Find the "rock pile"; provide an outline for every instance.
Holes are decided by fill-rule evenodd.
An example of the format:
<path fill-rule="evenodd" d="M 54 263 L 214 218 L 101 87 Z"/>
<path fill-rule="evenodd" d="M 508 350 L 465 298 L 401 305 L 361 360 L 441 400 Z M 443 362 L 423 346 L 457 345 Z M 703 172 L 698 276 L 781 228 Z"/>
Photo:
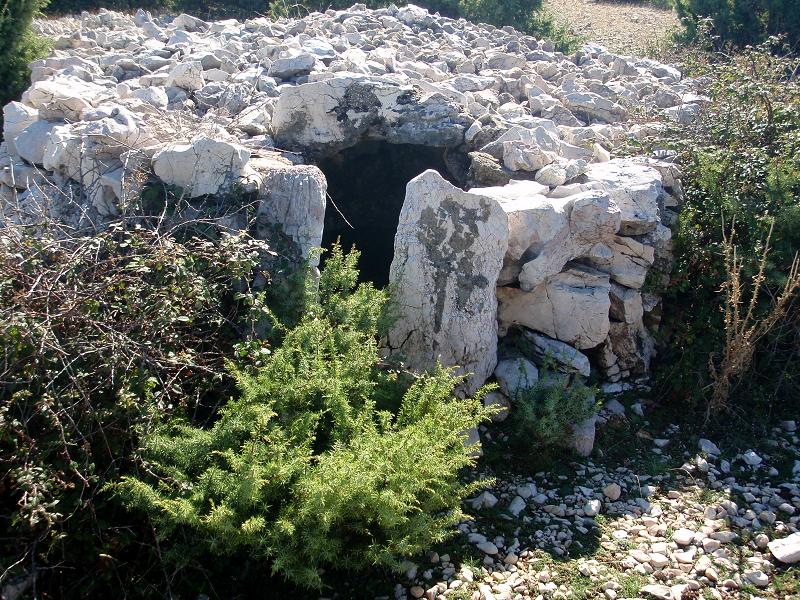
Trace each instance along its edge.
<path fill-rule="evenodd" d="M 402 351 L 414 367 L 425 368 L 438 360 L 472 374 L 464 385 L 469 394 L 491 375 L 497 363 L 498 338 L 520 330 L 534 342 L 533 363 L 549 356 L 564 370 L 586 375 L 598 369 L 611 393 L 646 379 L 654 346 L 649 330 L 659 322 L 659 299 L 641 290 L 649 275 L 662 276 L 670 267 L 670 226 L 682 199 L 680 175 L 672 164 L 648 158 L 612 158 L 618 143 L 653 129 L 635 116 L 659 111 L 679 120 L 691 119 L 705 100 L 675 68 L 650 60 L 615 55 L 592 44 L 570 57 L 554 51 L 552 44 L 516 32 L 437 16 L 413 5 L 375 10 L 356 5 L 347 10 L 311 14 L 302 19 L 205 22 L 189 15 L 160 19 L 140 10 L 134 17 L 107 11 L 40 25 L 55 42 L 51 57 L 33 63 L 32 84 L 21 100 L 4 107 L 4 144 L 0 150 L 0 195 L 4 217 L 16 222 L 34 222 L 44 214 L 75 227 L 102 226 L 132 208 L 149 181 L 163 181 L 199 212 L 213 200 L 246 194 L 257 202 L 258 232 L 265 237 L 279 233 L 305 259 L 321 243 L 326 205 L 326 180 L 313 162 L 368 140 L 444 148 L 448 173 L 426 172 L 410 182 L 397 233 L 392 273 L 402 314 L 388 341 L 393 350 Z M 225 226 L 244 227 L 243 215 L 226 215 Z M 510 358 L 501 343 L 500 358 Z"/>
<path fill-rule="evenodd" d="M 658 438 L 629 455 L 630 467 L 590 460 L 569 464 L 570 474 L 543 471 L 533 476 L 503 476 L 464 508 L 475 516 L 460 523 L 461 556 L 480 556 L 464 564 L 449 555 L 429 554 L 427 563 L 408 569 L 405 585 L 397 586 L 396 598 L 503 600 L 569 598 L 685 600 L 689 598 L 794 598 L 792 570 L 786 570 L 800 561 L 800 475 L 787 468 L 786 457 L 800 458 L 800 443 L 793 420 L 773 430 L 764 442 L 765 451 L 759 450 L 760 464 L 753 465 L 748 452 L 709 454 L 702 443 L 695 449 L 676 424 L 668 426 Z"/>

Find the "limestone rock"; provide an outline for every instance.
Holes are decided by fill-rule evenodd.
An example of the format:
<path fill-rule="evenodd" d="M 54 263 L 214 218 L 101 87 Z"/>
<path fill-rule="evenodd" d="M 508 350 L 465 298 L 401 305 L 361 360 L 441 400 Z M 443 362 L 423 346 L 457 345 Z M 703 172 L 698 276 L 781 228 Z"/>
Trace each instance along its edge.
<path fill-rule="evenodd" d="M 588 255 L 584 258 L 585 262 L 598 270 L 608 273 L 614 281 L 629 288 L 638 289 L 644 285 L 648 272 L 655 259 L 654 248 L 629 237 L 619 236 L 613 236 L 595 249 L 594 253 Z"/>
<path fill-rule="evenodd" d="M 289 53 L 276 59 L 269 68 L 268 72 L 269 76 L 281 79 L 288 79 L 297 75 L 310 73 L 316 63 L 316 58 L 312 53 L 299 52 L 294 53 Z"/>
<path fill-rule="evenodd" d="M 484 396 L 484 406 L 497 409 L 496 413 L 492 415 L 492 421 L 496 423 L 505 421 L 508 416 L 510 408 L 510 403 L 508 399 L 504 394 L 494 391 L 496 392 L 490 392 Z"/>
<path fill-rule="evenodd" d="M 792 564 L 800 562 L 800 533 L 794 533 L 785 538 L 774 540 L 767 545 L 772 555 L 779 561 L 785 564 Z"/>
<path fill-rule="evenodd" d="M 596 424 L 597 418 L 595 415 L 582 422 L 572 426 L 571 442 L 574 450 L 579 456 L 587 457 L 591 455 L 594 445 L 596 433 Z"/>
<path fill-rule="evenodd" d="M 580 349 L 592 348 L 602 343 L 609 333 L 610 283 L 607 275 L 584 269 L 573 268 L 548 278 L 529 292 L 515 288 L 501 287 L 496 290 L 499 302 L 498 317 L 501 333 L 505 333 L 511 325 L 522 325 Z"/>
<path fill-rule="evenodd" d="M 165 83 L 167 87 L 177 87 L 189 91 L 193 91 L 200 90 L 205 84 L 202 65 L 199 61 L 189 61 L 177 64 L 170 72 Z"/>
<path fill-rule="evenodd" d="M 54 129 L 64 124 L 63 123 L 47 121 L 34 121 L 22 130 L 13 140 L 17 155 L 33 165 L 42 165 L 44 160 L 45 149 L 52 133 Z"/>
<path fill-rule="evenodd" d="M 272 240 L 271 247 L 284 250 L 274 237 L 277 235 L 285 236 L 295 245 L 299 259 L 303 261 L 312 259 L 312 266 L 316 266 L 319 260 L 317 256 L 312 257 L 312 250 L 321 246 L 325 215 L 327 182 L 318 167 L 303 165 L 295 165 L 276 154 L 250 159 L 247 178 L 251 178 L 257 189 L 258 207 L 256 225 L 260 239 Z"/>
<path fill-rule="evenodd" d="M 523 358 L 512 358 L 499 361 L 494 371 L 494 375 L 502 392 L 509 398 L 514 399 L 518 396 L 521 391 L 531 388 L 538 382 L 539 376 L 537 367 L 529 361 Z"/>
<path fill-rule="evenodd" d="M 12 155 L 18 155 L 14 140 L 24 129 L 38 120 L 38 110 L 25 105 L 19 102 L 9 102 L 3 109 L 3 139 L 6 143 L 8 153 Z"/>
<path fill-rule="evenodd" d="M 623 120 L 627 118 L 627 111 L 619 105 L 612 101 L 591 92 L 579 91 L 564 94 L 564 102 L 569 109 L 588 120 L 598 120 L 604 122 L 611 123 Z"/>
<path fill-rule="evenodd" d="M 608 194 L 600 191 L 594 191 L 567 197 L 563 199 L 549 199 L 550 209 L 563 216 L 560 229 L 557 234 L 551 230 L 544 236 L 545 242 L 533 247 L 535 258 L 523 264 L 519 279 L 522 290 L 531 291 L 548 277 L 560 272 L 569 261 L 579 258 L 590 252 L 593 247 L 613 237 L 620 226 L 620 211 Z M 557 222 L 552 215 L 546 223 L 551 224 Z"/>
<path fill-rule="evenodd" d="M 39 118 L 52 120 L 61 119 L 72 121 L 80 121 L 83 111 L 96 105 L 106 96 L 111 96 L 111 92 L 96 83 L 88 82 L 73 76 L 58 76 L 51 79 L 35 82 L 23 95 L 23 103 L 39 110 Z"/>
<path fill-rule="evenodd" d="M 219 141 L 202 135 L 187 143 L 172 143 L 155 153 L 152 160 L 154 172 L 165 183 L 180 187 L 192 198 L 210 194 L 217 194 L 225 186 L 238 179 L 243 173 L 250 156 L 250 151 L 243 147 L 229 142 Z"/>
<path fill-rule="evenodd" d="M 523 331 L 523 338 L 531 344 L 535 359 L 540 366 L 549 361 L 553 361 L 558 369 L 567 372 L 574 372 L 588 378 L 591 372 L 591 367 L 588 357 L 573 347 L 565 343 L 531 331 Z"/>
<path fill-rule="evenodd" d="M 599 182 L 608 192 L 621 211 L 621 222 L 620 233 L 624 235 L 639 235 L 654 230 L 658 221 L 658 198 L 662 191 L 661 176 L 657 170 L 637 163 L 630 159 L 615 159 L 610 161 L 588 165 L 586 176 L 590 182 Z"/>
<path fill-rule="evenodd" d="M 438 173 L 429 170 L 409 182 L 395 240 L 395 251 L 389 278 L 396 291 L 399 317 L 388 337 L 390 349 L 403 354 L 412 368 L 424 370 L 434 367 L 439 360 L 443 365 L 458 367 L 458 372 L 469 375 L 463 385 L 464 394 L 474 393 L 496 367 L 497 334 L 495 286 L 508 245 L 508 219 L 496 200 L 475 192 L 464 192 L 448 183 Z"/>
<path fill-rule="evenodd" d="M 384 139 L 394 143 L 411 143 L 433 146 L 455 146 L 462 142 L 466 123 L 458 107 L 442 94 L 426 93 L 412 86 L 398 84 L 387 78 L 346 74 L 291 87 L 282 92 L 275 107 L 273 123 L 277 143 L 283 147 L 312 151 L 324 148 L 332 149 L 350 146 L 364 136 L 370 139 Z"/>

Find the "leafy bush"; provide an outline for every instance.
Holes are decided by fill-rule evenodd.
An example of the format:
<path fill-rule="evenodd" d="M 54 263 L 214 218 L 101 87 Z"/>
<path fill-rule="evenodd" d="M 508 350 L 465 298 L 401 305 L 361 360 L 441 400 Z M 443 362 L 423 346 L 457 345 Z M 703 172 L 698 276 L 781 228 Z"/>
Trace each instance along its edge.
<path fill-rule="evenodd" d="M 541 9 L 541 0 L 460 0 L 461 12 L 464 17 L 471 21 L 491 24 L 497 26 L 511 25 L 521 30 L 525 30 L 534 12 Z"/>
<path fill-rule="evenodd" d="M 47 0 L 7 0 L 0 8 L 0 105 L 4 105 L 10 101 L 17 99 L 29 84 L 29 73 L 28 64 L 43 53 L 45 46 L 44 42 L 38 39 L 31 30 L 32 20 L 47 3 Z"/>
<path fill-rule="evenodd" d="M 695 40 L 702 28 L 702 21 L 709 18 L 713 27 L 712 33 L 718 38 L 718 45 L 731 44 L 740 47 L 759 44 L 772 35 L 784 34 L 797 51 L 800 41 L 800 11 L 795 0 L 676 0 L 676 8 L 679 16 L 686 29 L 685 37 Z"/>
<path fill-rule="evenodd" d="M 651 5 L 657 8 L 665 9 L 669 9 L 674 8 L 675 4 L 675 0 L 608 0 L 615 3 L 636 4 L 640 4 L 643 2 Z"/>
<path fill-rule="evenodd" d="M 157 423 L 179 413 L 203 421 L 233 389 L 233 381 L 225 369 L 224 359 L 238 355 L 256 362 L 267 349 L 261 342 L 243 342 L 262 313 L 259 297 L 245 292 L 253 271 L 259 266 L 263 245 L 244 236 L 224 237 L 215 241 L 191 238 L 182 242 L 150 230 L 117 228 L 91 236 L 68 239 L 6 227 L 0 238 L 0 456 L 3 467 L 0 501 L 4 514 L 0 565 L 7 569 L 21 557 L 29 557 L 11 576 L 34 564 L 48 567 L 49 582 L 40 581 L 39 590 L 49 589 L 55 597 L 71 597 L 61 585 L 72 588 L 71 594 L 92 596 L 91 587 L 120 574 L 107 566 L 143 544 L 136 525 L 116 518 L 113 504 L 99 491 L 104 484 L 135 467 L 133 459 L 141 437 Z M 62 575 L 77 572 L 77 582 Z M 100 576 L 86 577 L 96 569 Z"/>
<path fill-rule="evenodd" d="M 53 14 L 67 14 L 102 8 L 124 11 L 130 11 L 140 8 L 165 12 L 186 12 L 205 19 L 233 18 L 242 19 L 268 15 L 274 18 L 291 16 L 302 17 L 311 12 L 332 9 L 346 9 L 355 4 L 354 0 L 221 0 L 210 2 L 194 0 L 67 0 L 49 5 L 46 12 Z M 577 48 L 578 40 L 566 27 L 556 25 L 551 15 L 541 10 L 541 0 L 419 0 L 413 3 L 449 18 L 464 18 L 501 27 L 509 24 L 524 33 L 553 40 L 558 50 L 568 52 Z M 373 9 L 384 8 L 393 4 L 392 0 L 363 0 L 366 6 Z"/>
<path fill-rule="evenodd" d="M 512 443 L 516 446 L 525 448 L 563 445 L 569 438 L 571 427 L 588 419 L 597 412 L 596 390 L 583 382 L 579 376 L 556 373 L 549 367 L 540 369 L 540 380 L 530 388 L 520 390 L 513 402 L 513 414 L 511 420 Z"/>
<path fill-rule="evenodd" d="M 142 8 L 146 10 L 151 10 L 168 9 L 172 7 L 172 0 L 57 0 L 48 4 L 43 11 L 47 14 L 61 15 L 78 14 L 83 11 L 96 11 L 102 8 L 117 11 L 123 11 L 130 12 Z"/>
<path fill-rule="evenodd" d="M 779 55 L 774 47 L 765 45 L 730 57 L 687 52 L 685 56 L 691 75 L 704 76 L 711 101 L 694 124 L 683 126 L 665 121 L 666 129 L 646 144 L 645 150 L 667 147 L 677 152 L 677 161 L 683 166 L 686 203 L 682 209 L 674 239 L 677 260 L 671 283 L 664 289 L 665 319 L 662 329 L 667 338 L 660 362 L 659 394 L 703 408 L 710 393 L 709 355 L 718 356 L 725 344 L 725 328 L 719 290 L 724 289 L 729 275 L 725 259 L 725 236 L 730 237 L 730 224 L 735 218 L 737 253 L 745 280 L 757 275 L 765 241 L 773 222 L 772 248 L 765 266 L 765 277 L 756 305 L 756 318 L 769 313 L 785 282 L 795 254 L 800 248 L 800 90 L 791 78 L 798 66 L 797 59 Z M 796 304 L 787 306 L 787 316 L 760 343 L 751 369 L 732 386 L 730 402 L 740 409 L 763 415 L 775 410 L 790 414 L 800 407 L 799 381 L 800 319 Z"/>
<path fill-rule="evenodd" d="M 127 477 L 115 488 L 129 506 L 146 510 L 155 523 L 163 544 L 188 530 L 215 554 L 229 554 L 241 549 L 261 561 L 271 561 L 272 570 L 303 586 L 319 586 L 321 567 L 361 568 L 372 565 L 398 568 L 401 558 L 418 552 L 453 533 L 452 525 L 461 517 L 460 503 L 474 488 L 459 481 L 459 472 L 475 460 L 464 447 L 465 433 L 487 417 L 480 398 L 461 400 L 452 393 L 458 380 L 442 369 L 408 384 L 407 378 L 381 368 L 377 338 L 391 320 L 387 292 L 357 284 L 356 253 L 345 256 L 335 248 L 320 277 L 318 302 L 311 304 L 298 325 L 286 331 L 282 344 L 255 374 L 236 373 L 242 396 L 227 403 L 213 427 L 206 429 L 173 422 L 166 424 L 146 441 L 146 469 L 159 477 Z"/>

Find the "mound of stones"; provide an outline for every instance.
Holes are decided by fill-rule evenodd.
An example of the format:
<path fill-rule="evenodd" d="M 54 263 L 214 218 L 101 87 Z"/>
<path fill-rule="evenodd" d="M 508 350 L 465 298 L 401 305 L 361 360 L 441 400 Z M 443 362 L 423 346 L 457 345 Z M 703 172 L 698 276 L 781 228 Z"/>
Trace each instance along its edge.
<path fill-rule="evenodd" d="M 707 99 L 673 67 L 650 60 L 616 55 L 591 43 L 570 57 L 555 51 L 552 44 L 514 31 L 445 18 L 412 5 L 375 10 L 357 4 L 347 10 L 311 14 L 301 19 L 205 22 L 189 15 L 161 19 L 141 10 L 134 16 L 105 11 L 38 25 L 55 43 L 51 56 L 32 64 L 32 83 L 21 100 L 4 107 L 4 143 L 0 148 L 2 213 L 8 222 L 33 224 L 44 216 L 76 228 L 103 227 L 131 209 L 148 183 L 163 182 L 197 210 L 242 193 L 256 200 L 258 232 L 265 237 L 279 233 L 303 260 L 321 243 L 326 205 L 326 180 L 314 162 L 368 140 L 444 148 L 449 173 L 426 171 L 410 182 L 398 226 L 391 272 L 401 313 L 387 344 L 421 370 L 441 361 L 467 374 L 462 391 L 472 393 L 500 367 L 505 393 L 513 396 L 522 382 L 505 361 L 523 361 L 532 380 L 543 360 L 554 360 L 559 369 L 585 376 L 597 371 L 610 393 L 645 382 L 655 347 L 651 334 L 660 319 L 659 298 L 642 290 L 646 280 L 662 281 L 671 267 L 670 229 L 682 200 L 680 174 L 673 164 L 647 157 L 618 158 L 620 143 L 657 131 L 657 115 L 684 122 L 693 119 Z M 523 358 L 502 341 L 509 336 L 522 336 L 530 350 Z M 219 226 L 243 228 L 247 222 L 234 213 Z"/>

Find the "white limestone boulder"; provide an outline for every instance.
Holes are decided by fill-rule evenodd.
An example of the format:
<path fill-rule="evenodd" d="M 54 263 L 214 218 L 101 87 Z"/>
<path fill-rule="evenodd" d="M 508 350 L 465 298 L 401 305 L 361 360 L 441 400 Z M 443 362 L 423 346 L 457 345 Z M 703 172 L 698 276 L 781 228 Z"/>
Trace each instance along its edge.
<path fill-rule="evenodd" d="M 13 140 L 17 155 L 33 165 L 42 165 L 44 160 L 45 149 L 54 129 L 58 127 L 63 126 L 63 122 L 47 121 L 34 121 L 22 130 Z"/>
<path fill-rule="evenodd" d="M 560 272 L 568 262 L 587 255 L 595 245 L 603 243 L 615 237 L 615 233 L 619 230 L 621 219 L 620 210 L 607 193 L 600 191 L 591 191 L 561 199 L 555 198 L 548 198 L 549 209 L 561 216 L 561 228 L 556 232 L 550 231 L 547 235 L 549 241 L 533 248 L 535 258 L 523 264 L 519 277 L 520 287 L 526 291 L 530 291 L 541 284 L 546 278 Z M 550 223 L 557 222 L 551 218 Z"/>
<path fill-rule="evenodd" d="M 113 92 L 103 86 L 71 76 L 58 75 L 50 79 L 35 82 L 23 95 L 21 102 L 39 110 L 39 118 L 53 120 L 62 119 L 70 121 L 80 121 L 83 111 L 97 105 L 104 99 L 112 96 Z"/>
<path fill-rule="evenodd" d="M 292 52 L 286 51 L 283 55 L 274 60 L 270 66 L 268 72 L 269 76 L 281 79 L 288 79 L 300 75 L 309 74 L 313 69 L 317 61 L 316 57 L 312 53 L 296 51 Z"/>
<path fill-rule="evenodd" d="M 576 267 L 549 277 L 542 283 L 529 292 L 517 288 L 497 287 L 499 329 L 503 336 L 512 325 L 520 325 L 542 333 L 580 349 L 592 348 L 602 343 L 609 333 L 610 285 L 608 275 L 586 268 Z"/>
<path fill-rule="evenodd" d="M 224 187 L 240 179 L 250 158 L 250 150 L 235 143 L 217 140 L 202 134 L 187 143 L 170 143 L 153 155 L 152 164 L 155 173 L 164 183 L 181 187 L 190 198 L 219 193 Z"/>
<path fill-rule="evenodd" d="M 301 148 L 309 152 L 347 147 L 366 137 L 370 139 L 382 139 L 395 143 L 411 143 L 430 146 L 454 146 L 462 143 L 466 124 L 466 117 L 462 115 L 460 107 L 441 94 L 423 92 L 409 85 L 400 85 L 393 79 L 349 74 L 337 75 L 332 77 L 283 89 L 274 109 L 272 124 L 277 145 L 291 149 Z"/>
<path fill-rule="evenodd" d="M 585 377 L 589 377 L 591 373 L 591 365 L 587 356 L 568 344 L 531 331 L 523 330 L 523 339 L 530 343 L 530 349 L 534 352 L 533 357 L 539 366 L 552 361 L 558 370 L 570 373 L 577 373 Z"/>
<path fill-rule="evenodd" d="M 626 287 L 638 289 L 643 286 L 650 268 L 653 264 L 655 259 L 655 249 L 632 238 L 621 236 L 613 236 L 596 247 L 584 260 L 597 270 L 608 273 L 614 281 Z"/>
<path fill-rule="evenodd" d="M 17 155 L 17 152 L 14 140 L 24 129 L 38 120 L 38 110 L 28 106 L 19 102 L 11 102 L 3 107 L 3 139 L 7 145 L 7 152 L 11 155 Z"/>
<path fill-rule="evenodd" d="M 589 164 L 586 171 L 588 181 L 600 183 L 608 192 L 621 211 L 621 222 L 620 233 L 624 235 L 640 235 L 654 230 L 659 222 L 658 200 L 662 190 L 661 176 L 656 169 L 642 165 L 630 159 L 614 159 L 606 162 Z"/>
<path fill-rule="evenodd" d="M 259 238 L 273 240 L 278 233 L 289 238 L 293 244 L 301 261 L 311 260 L 314 267 L 318 264 L 319 256 L 312 256 L 312 249 L 321 247 L 325 215 L 327 183 L 322 173 L 317 167 L 306 165 L 295 165 L 275 152 L 250 159 L 244 178 L 245 183 L 253 182 L 257 187 L 258 208 L 256 224 Z M 275 248 L 280 250 L 280 244 L 274 243 Z"/>
<path fill-rule="evenodd" d="M 607 123 L 613 123 L 623 121 L 627 119 L 627 111 L 621 106 L 615 102 L 592 92 L 584 91 L 573 91 L 575 92 L 566 93 L 563 98 L 565 104 L 572 112 L 589 121 L 596 120 Z"/>
<path fill-rule="evenodd" d="M 496 365 L 497 325 L 497 301 L 495 286 L 508 245 L 508 220 L 500 204 L 494 199 L 476 192 L 465 192 L 447 182 L 435 171 L 429 170 L 409 182 L 395 240 L 394 258 L 390 271 L 390 281 L 395 290 L 399 317 L 388 336 L 389 350 L 402 353 L 413 369 L 428 370 L 439 362 L 467 376 L 461 388 L 464 394 L 472 394 L 492 373 Z"/>
<path fill-rule="evenodd" d="M 516 399 L 521 392 L 534 386 L 539 381 L 539 373 L 537 367 L 533 363 L 526 359 L 521 357 L 504 359 L 499 361 L 494 371 L 494 375 L 502 393 L 512 400 Z"/>
<path fill-rule="evenodd" d="M 786 537 L 769 542 L 768 547 L 772 555 L 780 562 L 786 564 L 794 564 L 800 562 L 800 533 L 794 533 Z"/>
<path fill-rule="evenodd" d="M 175 65 L 170 71 L 165 83 L 167 87 L 177 87 L 187 91 L 194 91 L 199 90 L 204 87 L 205 83 L 201 61 L 187 61 Z"/>

